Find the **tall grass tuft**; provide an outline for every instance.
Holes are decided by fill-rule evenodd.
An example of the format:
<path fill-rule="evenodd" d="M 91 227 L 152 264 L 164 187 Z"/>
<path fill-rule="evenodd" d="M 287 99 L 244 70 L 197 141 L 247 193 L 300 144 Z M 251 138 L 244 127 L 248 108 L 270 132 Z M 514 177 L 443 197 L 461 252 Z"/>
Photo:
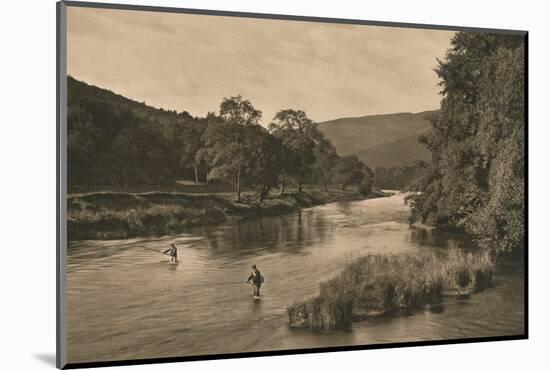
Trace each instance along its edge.
<path fill-rule="evenodd" d="M 455 295 L 468 294 L 486 287 L 491 283 L 495 262 L 488 251 L 467 252 L 451 243 L 444 252 L 424 251 L 416 255 L 371 255 L 362 257 L 351 263 L 335 278 L 320 284 L 320 291 L 317 297 L 289 306 L 288 311 L 289 326 L 316 329 L 329 329 L 349 327 L 354 320 L 364 319 L 374 314 L 380 314 L 402 309 L 412 309 L 440 301 L 446 295 Z"/>

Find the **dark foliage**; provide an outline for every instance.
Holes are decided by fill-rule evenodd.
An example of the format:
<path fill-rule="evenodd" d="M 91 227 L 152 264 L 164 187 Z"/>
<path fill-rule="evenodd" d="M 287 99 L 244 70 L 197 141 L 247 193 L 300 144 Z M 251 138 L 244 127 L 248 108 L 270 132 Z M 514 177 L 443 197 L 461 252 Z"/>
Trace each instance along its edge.
<path fill-rule="evenodd" d="M 201 120 L 191 117 L 187 112 L 179 113 L 156 109 L 68 77 L 68 159 L 69 187 L 104 185 L 123 186 L 167 183 L 180 178 L 189 177 L 189 168 L 193 163 L 193 151 L 198 150 L 188 145 L 198 141 L 206 124 Z"/>
<path fill-rule="evenodd" d="M 441 111 L 432 121 L 432 129 L 421 141 L 432 151 L 432 163 L 426 166 L 426 172 L 416 188 L 419 192 L 410 197 L 414 220 L 461 229 L 471 233 L 482 247 L 491 247 L 498 251 L 508 251 L 524 244 L 524 134 L 525 130 L 524 109 L 524 45 L 522 36 L 474 33 L 456 33 L 444 60 L 440 62 L 436 71 L 441 80 L 442 94 Z"/>
<path fill-rule="evenodd" d="M 251 102 L 239 95 L 223 99 L 218 114 L 210 113 L 205 118 L 193 117 L 186 112 L 179 113 L 155 108 L 131 100 L 107 90 L 92 86 L 68 77 L 68 157 L 69 189 L 81 193 L 97 189 L 127 191 L 138 188 L 145 188 L 158 191 L 162 189 L 178 189 L 182 179 L 184 184 L 194 183 L 201 188 L 210 184 L 225 185 L 233 189 L 236 201 L 241 201 L 241 194 L 245 189 L 254 191 L 253 203 L 260 206 L 273 187 L 280 187 L 280 193 L 284 192 L 285 182 L 293 181 L 301 192 L 303 182 L 322 185 L 326 190 L 333 181 L 333 169 L 340 164 L 341 169 L 337 177 L 340 184 L 345 176 L 344 169 L 335 149 L 303 111 L 289 109 L 278 112 L 268 131 L 259 124 L 262 114 Z M 361 185 L 361 194 L 369 195 L 372 183 L 372 172 L 355 157 L 351 178 L 345 180 L 346 185 Z"/>
<path fill-rule="evenodd" d="M 373 177 L 372 170 L 362 162 L 354 155 L 342 156 L 338 161 L 337 161 L 332 170 L 332 182 L 341 186 L 342 190 L 345 190 L 348 185 L 362 185 L 362 193 L 368 189 L 369 193 L 372 185 Z"/>

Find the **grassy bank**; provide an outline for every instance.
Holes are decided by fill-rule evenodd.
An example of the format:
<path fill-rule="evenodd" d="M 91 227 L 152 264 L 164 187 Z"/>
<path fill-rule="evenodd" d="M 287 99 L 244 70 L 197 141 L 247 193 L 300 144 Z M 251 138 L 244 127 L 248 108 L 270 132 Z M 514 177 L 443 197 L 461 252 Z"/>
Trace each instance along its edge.
<path fill-rule="evenodd" d="M 340 275 L 326 282 L 321 283 L 319 295 L 300 303 L 295 304 L 288 308 L 289 327 L 317 329 L 329 329 L 350 327 L 352 321 L 365 319 L 372 315 L 403 309 L 412 309 L 440 301 L 444 295 L 466 294 L 482 289 L 491 283 L 494 267 L 494 262 L 488 252 L 467 253 L 452 245 L 445 253 L 437 254 L 429 250 L 418 255 L 373 255 L 360 258 L 347 266 Z"/>
<path fill-rule="evenodd" d="M 259 206 L 247 201 L 245 196 L 243 202 L 233 202 L 231 194 L 215 194 L 193 195 L 181 193 L 165 193 L 157 192 L 136 194 L 109 192 L 74 195 L 69 196 L 67 201 L 68 213 L 68 240 L 97 239 L 115 239 L 146 235 L 161 235 L 178 233 L 194 226 L 219 224 L 224 222 L 265 215 L 272 215 L 288 213 L 300 208 L 304 208 L 336 201 L 365 199 L 366 197 L 357 193 L 348 191 L 329 191 L 309 190 L 300 193 L 294 192 L 270 196 Z M 373 193 L 369 197 L 383 196 L 383 193 Z"/>

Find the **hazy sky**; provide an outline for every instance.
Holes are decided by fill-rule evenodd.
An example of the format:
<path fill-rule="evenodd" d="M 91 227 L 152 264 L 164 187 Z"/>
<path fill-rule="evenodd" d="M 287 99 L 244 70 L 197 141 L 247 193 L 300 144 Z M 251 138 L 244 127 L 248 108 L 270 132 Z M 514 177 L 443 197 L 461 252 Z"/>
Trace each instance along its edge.
<path fill-rule="evenodd" d="M 68 7 L 68 73 L 74 77 L 156 107 L 188 111 L 193 115 L 203 116 L 210 111 L 217 111 L 223 97 L 241 94 L 263 112 L 263 124 L 268 124 L 277 110 L 289 108 L 305 110 L 314 121 L 322 121 L 336 118 L 398 112 L 415 112 L 439 108 L 438 79 L 433 71 L 437 57 L 443 57 L 453 33 L 442 31 L 258 19 Z"/>

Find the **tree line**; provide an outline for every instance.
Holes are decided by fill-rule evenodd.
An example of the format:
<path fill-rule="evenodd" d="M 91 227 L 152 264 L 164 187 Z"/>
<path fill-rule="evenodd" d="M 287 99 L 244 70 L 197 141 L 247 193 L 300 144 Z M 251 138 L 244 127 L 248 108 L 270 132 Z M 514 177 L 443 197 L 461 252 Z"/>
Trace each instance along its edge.
<path fill-rule="evenodd" d="M 454 37 L 444 59 L 440 61 L 436 69 L 442 90 L 441 112 L 432 120 L 430 133 L 422 137 L 421 141 L 432 153 L 432 160 L 421 164 L 425 173 L 417 183 L 417 192 L 409 197 L 412 208 L 412 221 L 428 222 L 437 226 L 456 228 L 471 233 L 481 247 L 491 247 L 498 251 L 507 251 L 523 246 L 525 231 L 524 227 L 525 197 L 525 117 L 524 94 L 525 80 L 524 61 L 525 53 L 523 36 L 467 32 L 459 32 Z"/>
<path fill-rule="evenodd" d="M 99 184 L 121 187 L 139 184 L 164 184 L 188 178 L 197 183 L 227 183 L 233 189 L 235 200 L 240 201 L 244 189 L 253 190 L 257 202 L 261 203 L 273 188 L 283 194 L 290 183 L 301 192 L 305 183 L 314 184 L 326 190 L 331 186 L 337 186 L 344 190 L 349 186 L 356 185 L 362 193 L 368 194 L 372 188 L 373 172 L 354 155 L 340 157 L 333 146 L 304 111 L 289 109 L 278 111 L 267 128 L 260 125 L 262 114 L 251 102 L 240 95 L 224 98 L 217 113 L 208 113 L 206 117 L 194 117 L 186 113 L 154 108 L 68 77 L 68 186 Z"/>

